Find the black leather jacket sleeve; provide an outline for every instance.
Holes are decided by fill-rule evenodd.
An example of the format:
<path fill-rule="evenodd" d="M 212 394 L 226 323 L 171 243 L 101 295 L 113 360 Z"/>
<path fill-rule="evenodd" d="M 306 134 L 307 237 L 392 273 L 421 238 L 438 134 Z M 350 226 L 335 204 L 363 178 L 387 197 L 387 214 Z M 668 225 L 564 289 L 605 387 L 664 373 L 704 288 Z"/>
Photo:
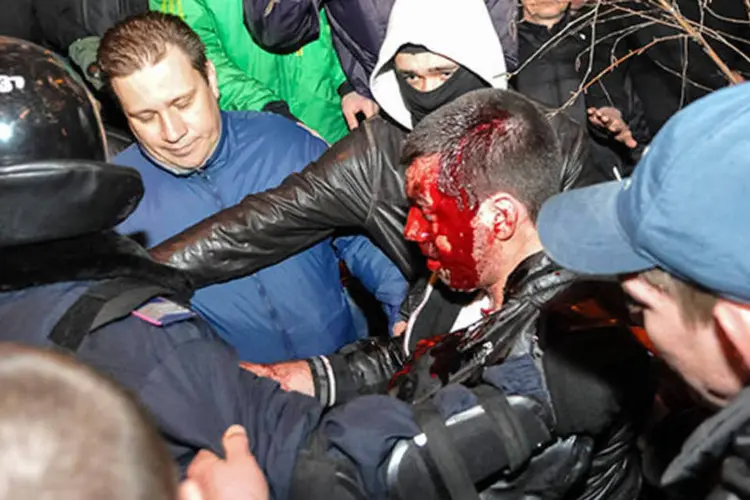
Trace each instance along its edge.
<path fill-rule="evenodd" d="M 366 338 L 348 345 L 333 354 L 308 359 L 313 379 L 316 397 L 326 406 L 332 406 L 343 403 L 362 395 L 386 393 L 388 383 L 393 376 L 403 365 L 405 356 L 402 346 L 403 339 L 397 338 Z"/>
<path fill-rule="evenodd" d="M 316 161 L 299 173 L 290 175 L 277 188 L 248 196 L 238 204 L 219 212 L 153 248 L 150 253 L 154 259 L 188 272 L 197 287 L 242 277 L 279 262 L 329 236 L 338 228 L 356 228 L 369 230 L 371 236 L 408 277 L 412 271 L 406 243 L 402 235 L 406 201 L 403 191 L 403 173 L 397 163 L 404 132 L 376 116 L 335 144 Z"/>
<path fill-rule="evenodd" d="M 586 128 L 580 125 L 564 113 L 550 111 L 547 118 L 555 131 L 558 138 L 560 149 L 560 191 L 563 192 L 573 188 L 582 187 L 606 180 L 610 180 L 601 177 L 598 170 L 592 161 L 589 152 L 589 142 Z"/>
<path fill-rule="evenodd" d="M 376 115 L 326 151 L 318 161 L 311 164 L 300 173 L 291 175 L 277 188 L 248 196 L 237 205 L 221 211 L 165 241 L 150 251 L 155 260 L 188 272 L 197 287 L 238 278 L 279 262 L 329 236 L 338 228 L 356 228 L 365 231 L 410 280 L 421 270 L 422 261 L 414 258 L 415 248 L 402 237 L 408 206 L 404 190 L 404 167 L 398 162 L 405 131 Z M 586 130 L 562 113 L 548 115 L 550 122 L 557 132 L 560 146 L 560 181 L 562 190 L 604 180 L 596 177 L 597 170 L 589 160 Z"/>

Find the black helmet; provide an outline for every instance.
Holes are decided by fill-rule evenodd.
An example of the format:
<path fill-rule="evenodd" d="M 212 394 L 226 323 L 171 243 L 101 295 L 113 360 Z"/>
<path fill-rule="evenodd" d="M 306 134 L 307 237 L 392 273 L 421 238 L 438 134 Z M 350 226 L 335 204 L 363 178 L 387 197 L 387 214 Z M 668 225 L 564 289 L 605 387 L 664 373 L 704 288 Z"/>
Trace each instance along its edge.
<path fill-rule="evenodd" d="M 32 43 L 17 39 L 0 36 L 0 247 L 12 246 L 71 237 L 113 228 L 132 212 L 144 192 L 138 171 L 106 164 L 106 152 L 103 128 L 93 99 L 76 73 L 58 56 Z"/>

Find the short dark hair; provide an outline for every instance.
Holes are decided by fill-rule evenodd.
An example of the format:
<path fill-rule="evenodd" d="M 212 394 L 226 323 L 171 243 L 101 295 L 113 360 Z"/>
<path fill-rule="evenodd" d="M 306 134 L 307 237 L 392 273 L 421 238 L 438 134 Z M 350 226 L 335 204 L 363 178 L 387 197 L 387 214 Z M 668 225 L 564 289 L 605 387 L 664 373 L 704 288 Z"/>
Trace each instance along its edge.
<path fill-rule="evenodd" d="M 117 23 L 106 31 L 100 42 L 97 55 L 98 66 L 108 79 L 127 76 L 149 65 L 154 65 L 162 60 L 170 46 L 178 48 L 189 57 L 192 67 L 196 70 L 207 80 L 207 58 L 204 44 L 196 33 L 180 18 L 176 16 L 153 11 L 131 16 Z"/>
<path fill-rule="evenodd" d="M 164 442 L 135 400 L 112 382 L 68 356 L 7 343 L 0 345 L 0 383 L 3 393 L 3 403 L 0 407 L 0 453 L 3 462 L 0 468 L 0 490 L 3 498 L 53 498 L 61 500 L 174 500 L 177 492 L 177 471 Z"/>
<path fill-rule="evenodd" d="M 402 151 L 402 162 L 407 166 L 419 157 L 439 155 L 440 165 L 438 188 L 447 195 L 466 201 L 472 209 L 489 196 L 499 191 L 507 191 L 527 207 L 531 218 L 535 220 L 541 205 L 560 190 L 560 149 L 556 134 L 540 107 L 517 92 L 494 89 L 484 89 L 471 92 L 440 108 L 423 119 L 410 134 Z"/>

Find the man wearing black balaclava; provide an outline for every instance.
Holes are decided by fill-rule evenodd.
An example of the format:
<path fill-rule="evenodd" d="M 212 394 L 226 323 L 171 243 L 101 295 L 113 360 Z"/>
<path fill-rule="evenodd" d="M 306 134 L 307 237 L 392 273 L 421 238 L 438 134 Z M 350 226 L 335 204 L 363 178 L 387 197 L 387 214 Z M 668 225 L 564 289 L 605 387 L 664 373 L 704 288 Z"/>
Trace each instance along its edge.
<path fill-rule="evenodd" d="M 343 228 L 363 230 L 379 245 L 410 279 L 419 275 L 424 268 L 424 259 L 402 236 L 409 204 L 404 191 L 405 168 L 399 161 L 402 143 L 408 132 L 423 116 L 469 91 L 482 87 L 506 88 L 506 69 L 501 46 L 483 0 L 398 0 L 393 7 L 387 33 L 371 82 L 371 90 L 383 113 L 370 119 L 334 145 L 317 161 L 298 174 L 290 175 L 278 188 L 249 196 L 237 205 L 222 211 L 162 243 L 150 251 L 155 259 L 187 271 L 199 287 L 244 276 L 280 261 Z M 585 131 L 561 114 L 550 117 L 563 151 L 559 164 L 561 187 L 589 183 Z M 457 26 L 471 27 L 466 30 L 456 30 Z"/>
<path fill-rule="evenodd" d="M 470 91 L 488 87 L 487 82 L 468 69 L 451 60 L 430 51 L 422 45 L 406 44 L 399 50 L 393 61 L 397 83 L 406 109 L 410 112 L 412 125 L 415 125 L 434 110 Z"/>

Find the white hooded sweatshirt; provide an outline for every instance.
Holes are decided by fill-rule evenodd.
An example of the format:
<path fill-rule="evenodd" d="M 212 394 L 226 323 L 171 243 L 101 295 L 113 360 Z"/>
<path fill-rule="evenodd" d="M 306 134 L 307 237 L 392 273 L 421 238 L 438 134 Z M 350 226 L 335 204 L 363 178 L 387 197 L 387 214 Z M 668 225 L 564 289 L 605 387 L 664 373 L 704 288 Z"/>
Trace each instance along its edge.
<path fill-rule="evenodd" d="M 430 51 L 450 59 L 474 73 L 494 88 L 507 89 L 507 71 L 501 42 L 494 28 L 484 0 L 396 0 L 392 9 L 386 34 L 376 65 L 370 79 L 370 88 L 375 99 L 384 111 L 407 129 L 412 129 L 411 114 L 406 107 L 391 62 L 401 47 L 406 44 L 422 45 Z"/>

